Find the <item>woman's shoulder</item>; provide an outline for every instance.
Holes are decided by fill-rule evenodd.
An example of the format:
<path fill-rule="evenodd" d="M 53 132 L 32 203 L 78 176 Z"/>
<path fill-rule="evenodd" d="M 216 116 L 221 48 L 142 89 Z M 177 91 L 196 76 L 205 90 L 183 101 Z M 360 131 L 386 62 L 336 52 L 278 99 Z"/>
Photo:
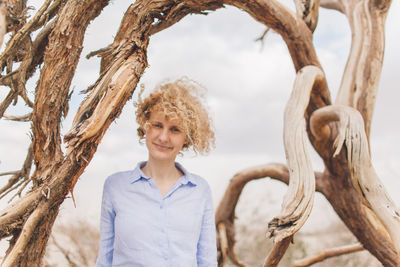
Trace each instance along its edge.
<path fill-rule="evenodd" d="M 134 170 L 125 170 L 127 171 L 122 171 L 116 172 L 112 174 L 107 177 L 104 183 L 104 187 L 112 188 L 121 187 L 125 187 L 127 182 L 128 183 L 134 176 Z"/>
<path fill-rule="evenodd" d="M 208 190 L 210 186 L 209 185 L 208 181 L 206 179 L 199 175 L 194 173 L 190 173 L 190 172 L 186 175 L 188 175 L 189 181 L 190 181 L 196 185 Z"/>

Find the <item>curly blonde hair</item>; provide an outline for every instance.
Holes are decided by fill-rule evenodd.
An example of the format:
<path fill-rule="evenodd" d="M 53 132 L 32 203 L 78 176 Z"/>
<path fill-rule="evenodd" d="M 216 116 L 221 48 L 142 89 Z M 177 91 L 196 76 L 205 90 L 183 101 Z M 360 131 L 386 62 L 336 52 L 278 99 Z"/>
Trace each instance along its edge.
<path fill-rule="evenodd" d="M 185 133 L 188 141 L 184 144 L 183 149 L 189 149 L 191 146 L 195 153 L 199 153 L 204 154 L 209 152 L 211 147 L 215 147 L 215 136 L 212 125 L 212 121 L 207 111 L 205 104 L 203 104 L 204 96 L 201 92 L 202 87 L 196 82 L 185 77 L 172 82 L 166 82 L 158 84 L 154 90 L 145 99 L 141 99 L 144 89 L 143 87 L 139 93 L 138 102 L 134 104 L 137 108 L 136 113 L 136 120 L 139 125 L 137 131 L 141 142 L 145 137 L 145 133 L 149 126 L 149 121 L 151 112 L 162 112 L 168 120 L 177 120 Z"/>

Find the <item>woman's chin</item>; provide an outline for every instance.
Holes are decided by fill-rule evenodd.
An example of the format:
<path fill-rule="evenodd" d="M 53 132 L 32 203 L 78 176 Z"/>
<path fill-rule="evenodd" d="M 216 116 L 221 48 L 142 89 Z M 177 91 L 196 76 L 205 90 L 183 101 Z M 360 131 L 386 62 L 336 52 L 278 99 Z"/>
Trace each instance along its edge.
<path fill-rule="evenodd" d="M 175 160 L 176 156 L 177 155 L 171 152 L 173 151 L 161 151 L 157 150 L 159 151 L 152 151 L 154 152 L 150 153 L 150 157 L 157 160 L 164 161 Z"/>

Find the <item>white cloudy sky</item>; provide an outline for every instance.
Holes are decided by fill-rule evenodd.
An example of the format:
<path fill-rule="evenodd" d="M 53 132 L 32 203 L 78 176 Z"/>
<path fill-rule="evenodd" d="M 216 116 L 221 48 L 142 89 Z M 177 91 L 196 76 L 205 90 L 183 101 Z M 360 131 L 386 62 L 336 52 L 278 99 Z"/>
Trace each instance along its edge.
<path fill-rule="evenodd" d="M 282 138 L 283 111 L 291 90 L 294 78 L 294 69 L 286 47 L 278 34 L 270 33 L 265 40 L 264 47 L 254 40 L 264 32 L 264 27 L 239 9 L 228 7 L 205 16 L 195 15 L 187 17 L 177 24 L 151 38 L 148 54 L 149 67 L 140 81 L 150 88 L 165 78 L 175 78 L 185 75 L 203 84 L 208 90 L 208 99 L 217 134 L 217 148 L 208 156 L 193 157 L 190 153 L 179 159 L 189 170 L 205 177 L 212 187 L 216 204 L 233 174 L 244 168 L 270 162 L 285 162 Z M 400 54 L 398 50 L 400 39 L 398 32 L 400 9 L 400 1 L 393 1 L 387 22 L 387 35 L 385 60 L 372 128 L 371 139 L 372 156 L 377 170 L 396 203 L 400 204 L 400 196 L 396 193 L 400 187 L 399 152 L 400 121 L 398 100 L 400 96 L 399 85 Z M 95 225 L 98 221 L 102 186 L 105 178 L 113 172 L 133 168 L 138 161 L 147 159 L 146 149 L 138 144 L 132 100 L 127 103 L 121 116 L 112 124 L 92 161 L 80 179 L 75 190 L 77 208 L 73 207 L 71 199 L 67 199 L 62 207 L 61 218 L 88 216 Z M 334 99 L 350 45 L 350 33 L 344 16 L 334 11 L 322 10 L 318 29 L 315 34 L 315 44 L 319 58 L 324 68 Z M 29 125 L 0 120 L 0 172 L 17 169 L 22 165 L 29 139 Z M 99 17 L 89 26 L 85 39 L 83 56 L 112 42 L 121 18 L 131 1 L 123 0 L 110 3 Z M 247 185 L 239 209 L 245 213 L 250 205 L 264 207 L 258 211 L 266 215 L 266 221 L 279 212 L 281 200 L 287 187 L 272 180 L 263 180 Z M 84 96 L 77 94 L 94 82 L 98 76 L 99 62 L 97 58 L 86 59 L 82 57 L 72 84 L 74 90 L 69 115 L 63 123 L 63 133 L 67 132 L 79 104 Z M 333 217 L 333 211 L 322 197 L 317 196 L 311 222 L 327 225 Z M 7 110 L 9 114 L 23 113 L 23 106 Z M 315 169 L 321 171 L 321 161 L 313 154 Z M 28 87 L 32 92 L 37 81 L 31 80 Z M 0 87 L 0 100 L 6 96 L 6 90 Z M 3 199 L 0 206 L 7 205 Z"/>

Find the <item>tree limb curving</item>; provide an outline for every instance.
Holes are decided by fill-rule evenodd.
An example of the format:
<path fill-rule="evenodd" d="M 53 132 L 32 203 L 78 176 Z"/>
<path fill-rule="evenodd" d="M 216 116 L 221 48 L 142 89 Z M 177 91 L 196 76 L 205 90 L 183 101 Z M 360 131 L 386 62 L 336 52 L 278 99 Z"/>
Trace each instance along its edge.
<path fill-rule="evenodd" d="M 231 180 L 216 210 L 215 221 L 216 221 L 218 237 L 218 242 L 220 253 L 219 264 L 221 267 L 227 256 L 228 257 L 239 266 L 244 265 L 237 258 L 234 250 L 235 238 L 234 223 L 236 206 L 242 191 L 245 185 L 252 180 L 269 177 L 288 183 L 289 179 L 289 174 L 285 165 L 277 163 L 270 163 L 263 165 L 257 166 L 246 169 L 236 174 Z"/>
<path fill-rule="evenodd" d="M 284 143 L 290 176 L 289 187 L 283 201 L 281 214 L 270 221 L 268 227 L 268 235 L 273 238 L 276 243 L 292 235 L 300 229 L 307 219 L 312 209 L 315 189 L 315 178 L 311 163 L 306 146 L 306 133 L 304 116 L 309 102 L 309 97 L 313 87 L 319 83 L 324 82 L 324 75 L 318 67 L 312 66 L 307 66 L 299 71 L 296 78 L 294 88 L 286 107 L 284 119 Z"/>
<path fill-rule="evenodd" d="M 324 8 L 336 10 L 342 13 L 343 13 L 344 9 L 343 5 L 341 0 L 320 0 L 320 6 Z"/>
<path fill-rule="evenodd" d="M 339 247 L 327 250 L 321 252 L 316 255 L 300 260 L 296 261 L 292 266 L 293 267 L 303 267 L 310 266 L 318 262 L 320 262 L 328 258 L 339 256 L 364 250 L 364 248 L 361 244 L 357 243 L 358 244 L 355 244 L 344 246 Z"/>
<path fill-rule="evenodd" d="M 382 68 L 385 43 L 385 26 L 386 16 L 392 1 L 360 1 L 342 1 L 343 8 L 343 12 L 348 18 L 352 35 L 352 40 L 350 52 L 335 103 L 336 104 L 351 106 L 359 111 L 364 119 L 366 136 L 369 140 L 371 123 Z"/>

